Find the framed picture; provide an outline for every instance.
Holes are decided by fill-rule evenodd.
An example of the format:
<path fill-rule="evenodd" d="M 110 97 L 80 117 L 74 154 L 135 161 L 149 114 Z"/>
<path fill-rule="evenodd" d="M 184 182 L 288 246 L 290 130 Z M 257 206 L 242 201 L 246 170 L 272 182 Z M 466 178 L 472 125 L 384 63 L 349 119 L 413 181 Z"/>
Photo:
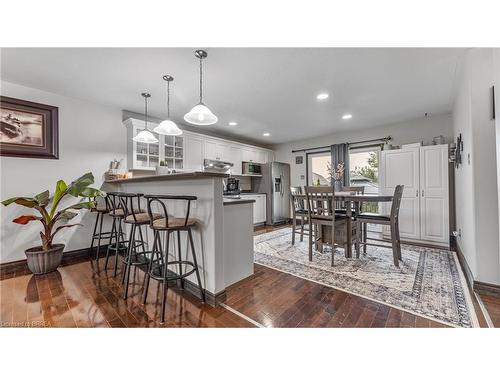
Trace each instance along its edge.
<path fill-rule="evenodd" d="M 8 97 L 4 96 L 0 96 L 0 156 L 20 157 L 54 159 L 59 159 L 58 136 L 58 107 Z"/>

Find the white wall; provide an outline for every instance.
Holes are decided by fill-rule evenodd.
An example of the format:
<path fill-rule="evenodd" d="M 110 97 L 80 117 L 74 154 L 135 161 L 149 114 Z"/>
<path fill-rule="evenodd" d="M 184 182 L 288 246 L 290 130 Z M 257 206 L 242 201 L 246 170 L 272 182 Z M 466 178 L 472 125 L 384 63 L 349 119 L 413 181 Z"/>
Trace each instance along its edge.
<path fill-rule="evenodd" d="M 5 157 L 0 157 L 1 178 L 0 191 L 1 200 L 14 196 L 31 196 L 47 189 L 52 193 L 57 180 L 62 179 L 68 183 L 86 172 L 92 172 L 97 180 L 94 186 L 100 187 L 103 180 L 103 173 L 108 169 L 109 163 L 114 158 L 126 160 L 126 130 L 122 123 L 122 114 L 120 109 L 107 107 L 7 82 L 1 82 L 1 95 L 47 104 L 59 107 L 59 160 Z M 41 223 L 30 223 L 24 227 L 10 222 L 17 216 L 31 211 L 15 205 L 0 207 L 1 227 L 0 250 L 0 263 L 24 259 L 24 249 L 40 244 L 39 234 Z M 90 237 L 93 226 L 94 214 L 88 213 L 73 220 L 77 222 L 81 220 L 85 227 L 75 227 L 58 233 L 55 242 L 66 243 L 66 250 L 72 250 L 86 248 L 90 246 Z"/>
<path fill-rule="evenodd" d="M 500 205 L 500 49 L 494 49 L 494 58 L 493 65 L 495 85 L 495 102 L 496 114 L 495 118 L 496 126 L 495 124 L 496 134 L 497 162 L 497 181 L 498 203 Z M 499 247 L 499 269 L 500 267 L 500 245 Z M 500 206 L 498 212 L 499 216 L 499 224 L 500 222 Z M 500 241 L 500 229 L 499 231 L 499 243 Z"/>
<path fill-rule="evenodd" d="M 471 270 L 475 280 L 495 284 L 500 284 L 498 189 L 497 176 L 497 160 L 495 126 L 494 122 L 491 118 L 491 90 L 494 80 L 493 49 L 473 49 L 468 51 L 459 75 L 460 79 L 453 112 L 455 137 L 461 133 L 464 141 L 463 163 L 456 171 L 455 177 L 456 185 L 457 218 L 456 225 L 462 234 L 457 240 Z"/>
<path fill-rule="evenodd" d="M 453 136 L 453 129 L 452 118 L 450 114 L 444 114 L 435 116 L 425 117 L 400 123 L 368 129 L 358 131 L 333 133 L 329 135 L 315 138 L 310 138 L 294 142 L 279 145 L 275 147 L 275 153 L 276 161 L 285 162 L 291 164 L 291 182 L 292 186 L 304 185 L 306 181 L 305 179 L 306 169 L 305 153 L 292 153 L 292 150 L 313 147 L 319 147 L 339 143 L 361 141 L 389 136 L 393 137 L 392 144 L 397 145 L 424 141 L 424 144 L 431 144 L 433 137 L 441 135 L 445 136 L 447 142 L 451 141 Z M 295 165 L 295 156 L 304 155 L 304 163 L 300 165 Z M 304 175 L 304 179 L 300 178 Z"/>

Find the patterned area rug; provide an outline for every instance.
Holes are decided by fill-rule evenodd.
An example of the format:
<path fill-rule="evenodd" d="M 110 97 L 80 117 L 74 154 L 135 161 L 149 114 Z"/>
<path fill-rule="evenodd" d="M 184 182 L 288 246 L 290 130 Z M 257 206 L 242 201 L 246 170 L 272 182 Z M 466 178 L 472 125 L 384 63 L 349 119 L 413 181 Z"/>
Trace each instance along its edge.
<path fill-rule="evenodd" d="M 455 254 L 445 250 L 437 250 L 418 246 L 402 245 L 402 260 L 399 268 L 394 267 L 391 249 L 369 245 L 366 254 L 361 253 L 360 258 L 346 259 L 342 248 L 335 249 L 335 266 L 331 268 L 331 248 L 325 245 L 323 254 L 314 250 L 312 263 L 308 261 L 308 240 L 300 242 L 297 234 L 295 246 L 291 245 L 291 227 L 254 236 L 254 258 L 256 263 L 303 278 L 329 286 L 419 315 L 458 327 L 478 327 L 477 318 L 465 282 L 464 276 L 459 268 Z"/>

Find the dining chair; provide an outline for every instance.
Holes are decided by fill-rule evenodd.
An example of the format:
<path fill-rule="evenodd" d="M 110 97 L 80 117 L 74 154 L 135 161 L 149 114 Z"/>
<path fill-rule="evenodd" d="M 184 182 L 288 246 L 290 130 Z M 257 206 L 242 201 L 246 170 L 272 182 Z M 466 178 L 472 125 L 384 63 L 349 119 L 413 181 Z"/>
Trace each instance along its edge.
<path fill-rule="evenodd" d="M 343 186 L 342 189 L 343 192 L 350 192 L 355 194 L 356 195 L 364 195 L 365 190 L 365 186 Z M 364 238 L 364 233 L 367 233 L 367 225 L 368 224 L 364 223 L 360 226 L 360 231 L 357 231 L 358 235 Z M 346 211 L 345 206 L 343 209 L 337 210 L 337 213 L 346 213 Z M 356 217 L 356 214 L 352 208 L 352 215 L 351 215 L 354 219 L 355 221 Z M 359 259 L 359 245 L 357 245 L 357 256 Z M 359 208 L 360 214 L 362 211 L 362 203 Z M 364 253 L 366 253 L 366 245 L 364 248 Z"/>
<path fill-rule="evenodd" d="M 336 213 L 334 207 L 334 191 L 333 187 L 321 187 L 305 186 L 308 215 L 308 221 L 310 225 L 316 225 L 318 229 L 309 233 L 309 261 L 312 261 L 312 253 L 313 242 L 317 245 L 318 241 L 329 244 L 332 248 L 331 266 L 334 266 L 334 254 L 336 246 L 342 246 L 347 247 L 347 221 L 350 219 L 345 215 Z M 344 234 L 342 239 L 342 229 Z"/>
<path fill-rule="evenodd" d="M 360 226 L 369 223 L 383 225 L 390 225 L 391 240 L 392 246 L 382 245 L 377 244 L 376 247 L 381 247 L 392 248 L 393 252 L 393 259 L 395 267 L 399 267 L 399 260 L 402 260 L 399 229 L 399 212 L 404 186 L 402 185 L 397 185 L 395 189 L 392 201 L 390 215 L 385 215 L 374 213 L 362 213 L 358 215 L 356 220 L 357 232 L 360 233 Z M 363 232 L 363 237 L 359 244 L 363 244 L 363 249 L 366 254 L 366 247 L 368 244 L 368 239 L 366 231 L 365 229 Z"/>
<path fill-rule="evenodd" d="M 290 195 L 292 210 L 292 245 L 296 244 L 295 243 L 295 233 L 300 234 L 300 241 L 303 242 L 304 233 L 309 233 L 310 227 L 309 222 L 307 230 L 305 227 L 305 223 L 307 222 L 309 215 L 304 203 L 305 199 L 301 186 L 297 187 L 290 187 Z M 297 230 L 297 219 L 301 220 L 300 221 L 300 231 Z"/>

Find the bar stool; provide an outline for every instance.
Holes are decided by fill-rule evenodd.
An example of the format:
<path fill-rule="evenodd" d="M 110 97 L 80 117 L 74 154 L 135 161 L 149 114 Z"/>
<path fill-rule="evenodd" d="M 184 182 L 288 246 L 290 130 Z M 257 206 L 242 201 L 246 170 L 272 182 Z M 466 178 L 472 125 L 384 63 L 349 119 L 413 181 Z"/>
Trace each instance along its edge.
<path fill-rule="evenodd" d="M 94 207 L 90 209 L 90 212 L 97 213 L 94 229 L 93 231 L 90 249 L 90 256 L 94 248 L 95 241 L 97 240 L 96 256 L 95 258 L 96 262 L 99 258 L 100 249 L 101 245 L 101 240 L 110 239 L 113 233 L 109 231 L 105 232 L 102 231 L 104 215 L 109 213 L 110 210 L 108 202 L 108 198 L 105 196 L 103 197 L 96 197 L 92 198 L 92 202 L 94 203 Z"/>
<path fill-rule="evenodd" d="M 113 219 L 110 237 L 106 254 L 105 269 L 107 269 L 110 255 L 110 250 L 115 252 L 114 272 L 113 276 L 116 277 L 119 252 L 121 251 L 125 252 L 127 242 L 125 239 L 125 234 L 122 228 L 122 224 L 124 216 L 124 212 L 121 206 L 119 195 L 122 193 L 116 192 L 108 192 L 106 196 L 107 205 L 109 209 L 108 213 Z"/>
<path fill-rule="evenodd" d="M 143 236 L 142 230 L 142 226 L 150 224 L 154 220 L 161 218 L 161 215 L 154 213 L 149 213 L 142 210 L 140 204 L 143 194 L 139 193 L 119 193 L 121 207 L 124 212 L 124 217 L 123 222 L 131 225 L 126 255 L 123 260 L 124 266 L 124 271 L 122 275 L 122 284 L 124 284 L 124 292 L 123 297 L 125 300 L 128 296 L 128 290 L 131 270 L 132 266 L 148 265 L 149 261 L 148 254 L 152 255 L 152 251 L 146 250 L 146 243 Z M 136 230 L 138 229 L 140 240 L 136 240 Z M 136 251 L 140 247 L 143 251 Z"/>
<path fill-rule="evenodd" d="M 160 320 L 163 323 L 165 319 L 165 307 L 169 281 L 180 280 L 182 289 L 184 286 L 183 280 L 194 272 L 196 276 L 203 303 L 205 303 L 205 292 L 202 286 L 201 281 L 192 234 L 192 228 L 197 225 L 197 220 L 189 217 L 191 202 L 198 199 L 196 196 L 147 195 L 146 195 L 145 197 L 148 201 L 147 207 L 151 222 L 150 226 L 153 230 L 154 234 L 152 253 L 147 270 L 143 295 L 143 304 L 146 303 L 150 280 L 152 278 L 163 283 L 163 287 Z M 187 206 L 185 217 L 180 218 L 169 216 L 165 202 L 170 201 L 184 201 Z M 186 232 L 190 245 L 192 261 L 182 260 L 180 232 Z M 168 261 L 170 238 L 171 233 L 177 233 L 178 249 L 178 259 L 174 261 Z M 162 218 L 156 218 L 152 212 L 151 207 L 155 201 L 162 207 Z M 160 236 L 161 232 L 166 232 L 166 237 L 165 256 L 163 256 L 162 247 Z M 178 265 L 178 274 L 168 270 L 169 265 Z"/>

